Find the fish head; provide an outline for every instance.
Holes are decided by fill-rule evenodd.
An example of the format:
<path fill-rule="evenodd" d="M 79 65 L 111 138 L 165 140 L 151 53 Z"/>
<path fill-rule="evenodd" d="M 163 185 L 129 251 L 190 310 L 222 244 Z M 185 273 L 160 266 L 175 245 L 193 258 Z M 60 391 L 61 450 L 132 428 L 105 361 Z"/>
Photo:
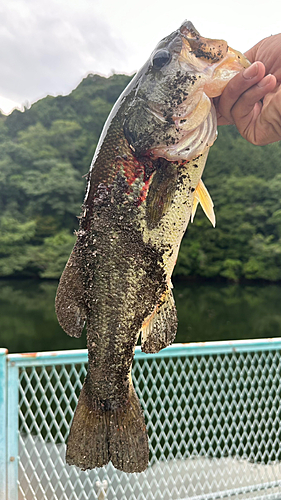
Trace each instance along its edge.
<path fill-rule="evenodd" d="M 216 112 L 211 99 L 220 95 L 231 78 L 250 64 L 241 53 L 230 48 L 224 40 L 215 40 L 201 37 L 190 21 L 185 21 L 179 29 L 161 41 L 154 50 L 150 58 L 134 79 L 135 83 L 132 91 L 133 97 L 127 110 L 124 122 L 124 132 L 130 146 L 137 156 L 163 157 L 170 161 L 190 160 L 201 154 L 212 145 L 216 137 Z"/>

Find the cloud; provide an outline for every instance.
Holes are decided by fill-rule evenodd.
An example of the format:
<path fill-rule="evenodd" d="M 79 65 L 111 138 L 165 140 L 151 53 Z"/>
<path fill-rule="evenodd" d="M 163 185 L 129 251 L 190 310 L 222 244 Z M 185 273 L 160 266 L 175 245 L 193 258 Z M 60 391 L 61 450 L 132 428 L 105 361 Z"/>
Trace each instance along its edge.
<path fill-rule="evenodd" d="M 78 11 L 72 2 L 44 0 L 30 0 L 26 2 L 22 0 L 8 2 L 0 7 L 0 59 L 0 95 L 18 102 L 22 102 L 38 98 L 49 93 L 65 93 L 70 91 L 87 72 L 93 72 L 108 73 L 108 64 L 114 70 L 118 65 L 118 61 L 122 61 L 123 66 L 126 56 L 126 44 L 114 34 L 107 24 L 99 18 L 93 9 L 89 10 L 89 3 L 81 1 Z"/>
<path fill-rule="evenodd" d="M 271 5 L 264 11 L 264 0 L 256 0 L 254 12 L 251 5 L 239 0 L 237 6 L 231 10 L 231 17 L 225 7 L 225 0 L 216 0 L 216 8 L 206 0 L 201 0 L 199 10 L 197 2 L 191 2 L 187 5 L 186 0 L 178 0 L 176 8 L 165 2 L 160 3 L 144 0 L 138 3 L 127 0 L 104 0 L 99 2 L 90 0 L 7 0 L 0 2 L 0 108 L 3 97 L 17 103 L 32 102 L 48 94 L 65 94 L 71 91 L 87 73 L 100 73 L 108 75 L 113 71 L 131 73 L 140 68 L 160 39 L 179 27 L 184 18 L 190 19 L 203 36 L 226 39 L 228 43 L 236 49 L 244 51 L 262 38 L 280 30 L 280 24 L 276 13 L 279 8 L 279 0 L 269 0 Z"/>

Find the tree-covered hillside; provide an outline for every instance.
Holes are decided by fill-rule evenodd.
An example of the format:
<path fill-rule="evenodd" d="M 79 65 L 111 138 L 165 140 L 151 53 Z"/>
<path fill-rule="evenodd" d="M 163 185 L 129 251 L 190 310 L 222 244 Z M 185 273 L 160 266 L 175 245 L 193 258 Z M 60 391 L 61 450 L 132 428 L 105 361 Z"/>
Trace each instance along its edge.
<path fill-rule="evenodd" d="M 0 115 L 0 276 L 35 276 L 49 278 L 58 278 L 75 241 L 74 230 L 78 228 L 77 218 L 84 195 L 85 179 L 103 124 L 113 104 L 131 78 L 124 75 L 114 75 L 107 79 L 96 75 L 88 75 L 70 95 L 44 98 L 22 112 L 16 110 L 9 116 Z M 194 224 L 190 225 L 183 241 L 175 272 L 181 275 L 214 277 L 221 276 L 235 280 L 242 278 L 276 280 L 281 280 L 281 143 L 263 147 L 255 147 L 244 141 L 233 127 L 220 127 L 219 138 L 211 149 L 204 176 L 204 181 L 214 201 L 218 227 L 214 230 L 201 210 L 197 211 Z"/>

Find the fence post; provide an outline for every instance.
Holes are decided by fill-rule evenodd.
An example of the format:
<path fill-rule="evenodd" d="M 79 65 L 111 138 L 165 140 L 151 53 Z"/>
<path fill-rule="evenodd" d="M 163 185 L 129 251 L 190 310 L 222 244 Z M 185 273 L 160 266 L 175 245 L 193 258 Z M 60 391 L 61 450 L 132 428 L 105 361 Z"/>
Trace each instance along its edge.
<path fill-rule="evenodd" d="M 7 370 L 7 500 L 18 500 L 18 440 L 19 411 L 18 407 L 19 397 L 19 368 L 15 362 L 8 357 Z"/>
<path fill-rule="evenodd" d="M 8 351 L 2 348 L 0 351 L 0 499 L 6 500 L 7 496 L 6 497 L 7 464 L 7 438 L 6 434 L 7 422 L 6 423 L 7 415 L 7 375 L 6 358 Z"/>
<path fill-rule="evenodd" d="M 107 498 L 107 494 L 108 484 L 107 480 L 103 480 L 102 482 L 98 481 L 96 482 L 96 486 L 98 490 L 97 494 L 98 500 L 106 500 Z"/>

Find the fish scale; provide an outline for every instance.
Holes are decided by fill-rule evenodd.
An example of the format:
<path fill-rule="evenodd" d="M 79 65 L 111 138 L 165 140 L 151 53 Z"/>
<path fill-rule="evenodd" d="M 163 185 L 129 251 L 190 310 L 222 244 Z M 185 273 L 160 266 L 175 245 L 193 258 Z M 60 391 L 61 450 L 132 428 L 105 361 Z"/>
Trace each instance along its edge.
<path fill-rule="evenodd" d="M 61 326 L 70 336 L 79 337 L 87 324 L 88 368 L 71 427 L 67 443 L 66 462 L 84 470 L 103 466 L 111 460 L 115 467 L 126 472 L 141 472 L 147 467 L 149 456 L 148 441 L 143 413 L 132 383 L 131 370 L 135 347 L 140 333 L 143 352 L 157 352 L 173 342 L 177 328 L 177 314 L 172 292 L 171 276 L 177 257 L 180 244 L 190 218 L 193 220 L 198 201 L 214 226 L 215 220 L 212 201 L 201 179 L 209 150 L 216 137 L 216 112 L 211 98 L 220 95 L 229 78 L 249 64 L 243 56 L 227 46 L 225 41 L 202 38 L 190 22 L 185 22 L 179 29 L 160 42 L 147 62 L 135 76 L 116 103 L 105 125 L 91 165 L 76 243 L 60 280 L 56 298 L 56 313 Z"/>

